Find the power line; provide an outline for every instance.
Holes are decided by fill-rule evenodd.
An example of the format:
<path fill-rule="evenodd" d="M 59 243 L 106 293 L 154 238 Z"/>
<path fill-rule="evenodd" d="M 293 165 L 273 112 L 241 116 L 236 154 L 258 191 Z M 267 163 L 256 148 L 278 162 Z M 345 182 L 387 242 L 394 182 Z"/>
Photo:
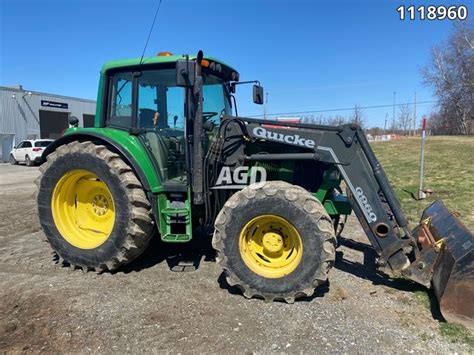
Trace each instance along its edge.
<path fill-rule="evenodd" d="M 325 109 L 321 110 L 299 111 L 289 112 L 271 113 L 267 113 L 268 116 L 281 115 L 301 114 L 318 113 L 330 112 L 339 111 L 350 111 L 354 110 L 354 106 L 349 108 L 343 108 Z M 414 102 L 409 102 L 405 103 L 394 104 L 384 105 L 379 105 L 369 106 L 357 107 L 361 109 L 366 109 L 383 108 L 400 106 L 407 105 L 414 105 Z M 415 105 L 434 103 L 439 102 L 435 100 L 429 101 L 417 101 Z M 252 115 L 249 117 L 260 117 L 264 115 L 259 114 L 257 115 Z"/>
<path fill-rule="evenodd" d="M 152 24 L 150 28 L 148 36 L 140 59 L 140 66 L 142 63 L 142 61 L 151 36 L 159 10 L 161 6 L 162 0 L 159 0 L 159 2 L 156 10 L 155 13 Z"/>

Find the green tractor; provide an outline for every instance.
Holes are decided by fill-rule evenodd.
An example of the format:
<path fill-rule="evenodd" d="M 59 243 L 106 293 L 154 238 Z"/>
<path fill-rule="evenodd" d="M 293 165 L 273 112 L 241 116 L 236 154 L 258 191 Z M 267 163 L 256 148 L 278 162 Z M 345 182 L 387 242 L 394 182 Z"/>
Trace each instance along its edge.
<path fill-rule="evenodd" d="M 38 185 L 38 205 L 40 222 L 50 245 L 62 260 L 78 268 L 99 271 L 115 270 L 137 258 L 147 247 L 152 237 L 158 234 L 164 243 L 183 243 L 212 234 L 212 245 L 229 284 L 238 286 L 245 296 L 292 302 L 299 297 L 312 295 L 316 287 L 327 280 L 328 273 L 335 260 L 336 239 L 345 217 L 354 211 L 378 256 L 377 264 L 398 272 L 423 285 L 434 288 L 446 319 L 472 324 L 474 287 L 472 266 L 474 245 L 472 235 L 438 200 L 426 210 L 418 227 L 411 232 L 386 176 L 359 127 L 352 124 L 337 126 L 310 125 L 297 122 L 263 120 L 238 116 L 234 94 L 240 84 L 253 83 L 253 102 L 263 104 L 263 89 L 258 82 L 240 82 L 238 71 L 218 60 L 203 56 L 201 50 L 197 56 L 176 56 L 166 52 L 153 57 L 108 62 L 101 71 L 94 128 L 79 128 L 77 120 L 71 119 L 71 128 L 45 150 Z M 347 187 L 347 194 L 342 192 L 342 181 Z"/>

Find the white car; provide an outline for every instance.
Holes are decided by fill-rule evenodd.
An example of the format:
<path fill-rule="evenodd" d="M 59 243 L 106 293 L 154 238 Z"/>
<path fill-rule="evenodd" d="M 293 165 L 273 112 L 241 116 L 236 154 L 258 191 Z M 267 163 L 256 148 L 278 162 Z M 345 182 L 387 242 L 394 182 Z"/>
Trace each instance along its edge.
<path fill-rule="evenodd" d="M 32 166 L 36 163 L 39 163 L 41 160 L 41 156 L 44 150 L 54 140 L 50 139 L 41 139 L 39 140 L 25 140 L 21 142 L 10 152 L 10 163 L 13 165 L 17 164 L 20 162 L 25 162 L 27 166 Z"/>

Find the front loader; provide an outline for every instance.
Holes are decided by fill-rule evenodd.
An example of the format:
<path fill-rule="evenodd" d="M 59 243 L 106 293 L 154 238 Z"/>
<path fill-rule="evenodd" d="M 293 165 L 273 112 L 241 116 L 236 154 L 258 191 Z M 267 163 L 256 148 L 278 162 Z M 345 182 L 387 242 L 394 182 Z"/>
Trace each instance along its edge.
<path fill-rule="evenodd" d="M 433 287 L 445 319 L 473 327 L 474 311 L 474 237 L 439 200 L 424 211 L 420 224 L 411 231 L 382 167 L 376 158 L 361 129 L 355 125 L 328 126 L 264 120 L 239 116 L 234 94 L 240 82 L 238 72 L 222 62 L 199 53 L 196 57 L 172 55 L 166 51 L 155 57 L 109 62 L 101 70 L 95 128 L 79 128 L 76 120 L 71 121 L 73 127 L 46 149 L 43 155 L 42 175 L 38 179 L 38 208 L 41 225 L 52 248 L 64 262 L 82 269 L 99 271 L 114 270 L 132 261 L 144 251 L 153 235 L 158 232 L 162 242 L 182 243 L 211 234 L 217 261 L 224 271 L 228 284 L 238 286 L 245 296 L 292 302 L 297 298 L 312 295 L 316 287 L 325 282 L 335 259 L 336 239 L 345 216 L 355 213 L 378 256 L 377 263 L 427 287 Z M 254 81 L 253 100 L 260 105 L 263 101 L 263 88 Z M 343 194 L 342 181 L 347 188 L 347 194 Z"/>

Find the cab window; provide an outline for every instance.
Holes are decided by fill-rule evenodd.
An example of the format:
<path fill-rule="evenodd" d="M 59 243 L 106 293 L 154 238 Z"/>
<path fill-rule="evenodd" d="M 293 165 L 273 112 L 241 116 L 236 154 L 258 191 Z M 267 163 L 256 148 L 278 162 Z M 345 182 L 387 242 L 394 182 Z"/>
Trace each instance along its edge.
<path fill-rule="evenodd" d="M 138 115 L 139 127 L 144 128 L 176 130 L 175 134 L 183 134 L 185 118 L 184 110 L 185 92 L 184 88 L 176 86 L 175 73 L 175 69 L 161 69 L 163 70 L 146 71 L 139 77 L 138 84 Z"/>
<path fill-rule="evenodd" d="M 132 91 L 133 87 L 132 80 L 132 73 L 117 73 L 110 78 L 110 85 L 111 89 L 110 91 L 108 112 L 107 119 L 107 124 L 122 127 L 131 127 L 132 123 Z"/>

